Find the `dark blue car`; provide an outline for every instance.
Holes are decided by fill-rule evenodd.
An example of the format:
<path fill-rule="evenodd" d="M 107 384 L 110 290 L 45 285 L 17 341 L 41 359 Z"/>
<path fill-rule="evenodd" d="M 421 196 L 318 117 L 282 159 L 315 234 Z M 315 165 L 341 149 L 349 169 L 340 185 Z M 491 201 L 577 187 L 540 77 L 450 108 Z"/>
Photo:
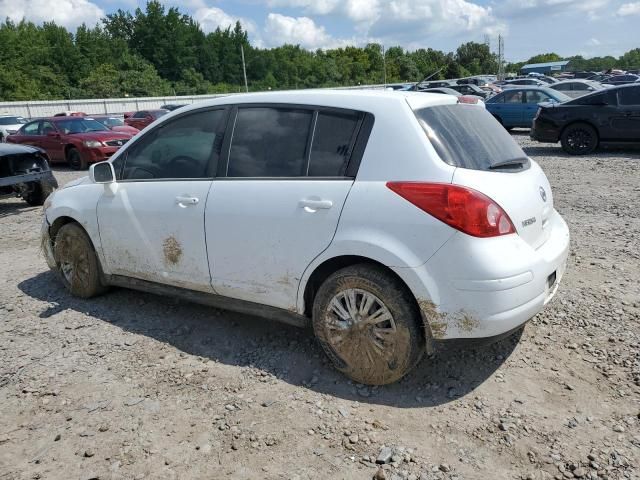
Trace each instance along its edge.
<path fill-rule="evenodd" d="M 536 114 L 540 103 L 559 103 L 570 100 L 572 98 L 560 92 L 546 87 L 520 87 L 516 88 L 509 88 L 491 98 L 486 101 L 486 109 L 507 129 L 518 127 L 530 128 L 533 120 Z"/>

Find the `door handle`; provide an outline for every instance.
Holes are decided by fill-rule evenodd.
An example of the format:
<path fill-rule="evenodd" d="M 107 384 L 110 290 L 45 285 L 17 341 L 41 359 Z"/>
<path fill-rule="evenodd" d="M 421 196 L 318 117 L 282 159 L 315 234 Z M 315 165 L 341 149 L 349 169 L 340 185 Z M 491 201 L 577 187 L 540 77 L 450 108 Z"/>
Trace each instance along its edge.
<path fill-rule="evenodd" d="M 329 209 L 333 206 L 333 202 L 331 200 L 311 199 L 304 199 L 299 202 L 299 206 L 309 212 L 313 212 L 320 209 Z"/>
<path fill-rule="evenodd" d="M 191 196 L 187 195 L 180 195 L 175 198 L 176 203 L 183 206 L 195 205 L 199 203 L 199 199 L 196 197 Z"/>

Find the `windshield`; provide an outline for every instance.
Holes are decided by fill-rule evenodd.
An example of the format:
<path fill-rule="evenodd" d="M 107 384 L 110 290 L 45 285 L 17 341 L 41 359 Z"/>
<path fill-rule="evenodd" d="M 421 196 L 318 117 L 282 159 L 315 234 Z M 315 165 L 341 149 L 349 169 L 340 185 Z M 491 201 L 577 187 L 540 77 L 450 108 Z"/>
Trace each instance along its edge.
<path fill-rule="evenodd" d="M 571 97 L 560 91 L 559 91 L 552 89 L 545 89 L 544 92 L 546 93 L 551 97 L 555 99 L 560 102 L 564 102 L 572 99 L 572 97 Z"/>
<path fill-rule="evenodd" d="M 70 118 L 70 119 L 58 121 L 56 124 L 59 129 L 66 134 L 75 134 L 99 131 L 108 131 L 108 128 L 99 122 L 93 119 L 77 118 L 74 119 Z"/>
<path fill-rule="evenodd" d="M 17 116 L 11 116 L 7 117 L 0 117 L 0 125 L 9 125 L 26 124 L 27 120 L 25 118 Z"/>
<path fill-rule="evenodd" d="M 477 170 L 491 170 L 501 166 L 512 165 L 521 169 L 529 166 L 529 161 L 527 156 L 506 130 L 493 117 L 486 109 L 473 106 L 460 104 L 429 107 L 417 110 L 415 114 L 419 122 L 437 153 L 444 162 L 452 166 Z"/>
<path fill-rule="evenodd" d="M 113 117 L 105 117 L 96 119 L 99 122 L 109 127 L 123 126 L 125 125 L 123 121 L 117 118 Z"/>

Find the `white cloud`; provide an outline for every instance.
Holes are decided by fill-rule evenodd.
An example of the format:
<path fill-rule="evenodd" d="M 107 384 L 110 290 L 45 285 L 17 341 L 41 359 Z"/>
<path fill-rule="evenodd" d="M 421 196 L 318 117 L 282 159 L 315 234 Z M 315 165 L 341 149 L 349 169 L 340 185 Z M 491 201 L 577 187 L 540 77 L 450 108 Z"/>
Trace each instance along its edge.
<path fill-rule="evenodd" d="M 596 38 L 591 38 L 585 43 L 589 46 L 597 46 L 601 45 L 601 41 Z"/>
<path fill-rule="evenodd" d="M 316 25 L 312 19 L 307 17 L 291 17 L 275 13 L 269 13 L 267 17 L 264 32 L 267 43 L 272 46 L 281 45 L 285 43 L 292 44 L 298 44 L 307 49 L 328 48 L 336 45 L 336 41 L 326 32 L 324 27 Z"/>
<path fill-rule="evenodd" d="M 257 30 L 255 23 L 251 20 L 240 17 L 236 17 L 228 14 L 221 9 L 216 7 L 202 7 L 195 10 L 193 17 L 200 25 L 205 32 L 215 31 L 218 27 L 223 30 L 230 27 L 233 28 L 238 20 L 244 29 L 250 34 L 255 34 Z"/>
<path fill-rule="evenodd" d="M 623 16 L 640 15 L 640 2 L 634 2 L 630 3 L 626 3 L 621 5 L 617 12 L 618 16 Z"/>
<path fill-rule="evenodd" d="M 37 23 L 42 23 L 46 21 L 52 21 L 59 25 L 72 29 L 83 23 L 92 26 L 99 22 L 101 18 L 105 16 L 105 12 L 95 4 L 85 0 L 56 0 L 54 5 L 50 0 L 23 0 L 19 1 L 5 0 L 0 0 L 0 19 L 8 18 L 17 22 L 23 19 Z"/>

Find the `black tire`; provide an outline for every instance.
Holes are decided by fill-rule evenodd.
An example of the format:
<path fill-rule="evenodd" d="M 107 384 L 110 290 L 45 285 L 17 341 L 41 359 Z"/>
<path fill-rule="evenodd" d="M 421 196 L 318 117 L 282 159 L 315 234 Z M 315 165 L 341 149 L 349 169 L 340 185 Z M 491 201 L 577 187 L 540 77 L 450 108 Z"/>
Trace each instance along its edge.
<path fill-rule="evenodd" d="M 68 149 L 66 157 L 69 165 L 72 169 L 77 170 L 83 170 L 87 169 L 88 165 L 85 159 L 83 159 L 79 151 L 74 147 Z"/>
<path fill-rule="evenodd" d="M 337 369 L 350 378 L 362 384 L 379 385 L 392 383 L 400 379 L 416 365 L 425 351 L 425 338 L 420 315 L 412 295 L 401 282 L 380 267 L 367 264 L 359 264 L 341 269 L 328 277 L 318 290 L 313 305 L 313 326 L 314 332 L 323 349 Z M 357 307 L 356 320 L 340 318 L 331 305 L 334 300 L 342 307 L 344 314 L 348 311 L 347 298 L 348 294 L 352 295 L 351 303 Z M 367 322 L 375 313 L 380 320 L 373 323 Z M 367 305 L 367 299 L 373 302 Z"/>
<path fill-rule="evenodd" d="M 561 136 L 561 146 L 566 153 L 573 155 L 584 155 L 592 153 L 597 148 L 599 141 L 598 132 L 591 126 L 584 123 L 576 123 L 567 127 L 563 132 Z"/>
<path fill-rule="evenodd" d="M 75 296 L 83 298 L 90 298 L 103 293 L 108 289 L 100 281 L 100 266 L 91 241 L 85 231 L 77 223 L 69 223 L 62 226 L 56 235 L 53 250 L 59 276 L 67 289 Z"/>
<path fill-rule="evenodd" d="M 31 206 L 39 206 L 43 205 L 47 197 L 53 192 L 54 188 L 49 182 L 41 182 L 32 184 L 32 189 L 27 193 L 23 195 L 23 199 Z"/>

